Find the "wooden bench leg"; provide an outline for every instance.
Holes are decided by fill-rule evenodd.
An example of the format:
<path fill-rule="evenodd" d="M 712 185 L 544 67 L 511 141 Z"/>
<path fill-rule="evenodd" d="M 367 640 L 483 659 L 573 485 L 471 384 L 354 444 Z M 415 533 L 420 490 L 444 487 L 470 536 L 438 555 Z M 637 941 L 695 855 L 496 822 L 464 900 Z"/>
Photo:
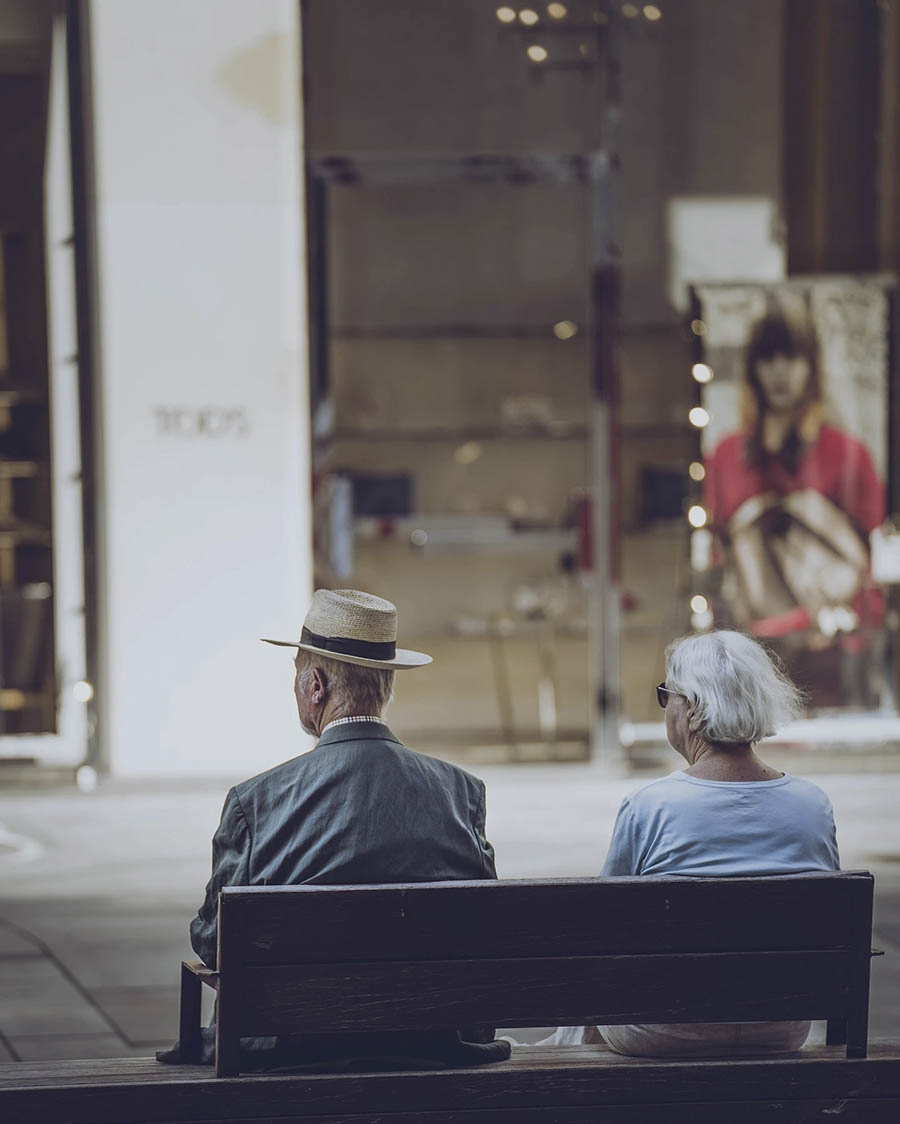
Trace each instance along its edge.
<path fill-rule="evenodd" d="M 848 1020 L 846 1041 L 847 1045 L 846 1056 L 850 1058 L 863 1058 L 867 1057 L 868 1035 L 868 993 L 866 993 L 864 1009 L 860 1012 L 851 1011 Z"/>
<path fill-rule="evenodd" d="M 839 1019 L 831 1019 L 827 1021 L 826 1040 L 826 1045 L 844 1045 L 847 1041 L 847 1018 L 841 1018 Z"/>
<path fill-rule="evenodd" d="M 200 1064 L 202 1050 L 201 1033 L 201 997 L 202 983 L 200 978 L 189 969 L 187 965 L 182 963 L 179 1026 L 179 1039 L 182 1062 Z"/>
<path fill-rule="evenodd" d="M 216 1077 L 237 1076 L 240 1072 L 240 1037 L 238 1027 L 232 1025 L 229 989 L 220 985 L 216 1013 Z M 226 997 L 223 1004 L 223 992 Z"/>

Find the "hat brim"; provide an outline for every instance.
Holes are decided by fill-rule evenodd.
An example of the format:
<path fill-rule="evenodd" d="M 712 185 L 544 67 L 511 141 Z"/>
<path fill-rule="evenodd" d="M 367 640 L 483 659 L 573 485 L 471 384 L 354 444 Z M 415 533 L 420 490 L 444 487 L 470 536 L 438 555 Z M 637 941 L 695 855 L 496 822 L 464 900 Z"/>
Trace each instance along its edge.
<path fill-rule="evenodd" d="M 412 669 L 432 664 L 432 657 L 424 653 L 398 648 L 392 660 L 377 660 L 323 649 L 304 643 L 261 638 L 262 642 L 278 646 L 290 647 L 318 654 L 330 659 L 366 667 L 399 670 Z"/>

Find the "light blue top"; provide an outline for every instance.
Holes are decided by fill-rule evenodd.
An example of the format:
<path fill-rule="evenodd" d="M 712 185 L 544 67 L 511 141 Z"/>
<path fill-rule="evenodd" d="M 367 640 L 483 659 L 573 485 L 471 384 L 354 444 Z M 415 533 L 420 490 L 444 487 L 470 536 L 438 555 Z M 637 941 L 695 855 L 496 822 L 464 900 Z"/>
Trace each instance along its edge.
<path fill-rule="evenodd" d="M 676 772 L 649 783 L 625 799 L 619 810 L 602 876 L 672 875 L 699 876 L 771 875 L 840 869 L 832 805 L 826 794 L 814 783 L 787 774 L 770 781 L 742 782 L 715 782 Z"/>

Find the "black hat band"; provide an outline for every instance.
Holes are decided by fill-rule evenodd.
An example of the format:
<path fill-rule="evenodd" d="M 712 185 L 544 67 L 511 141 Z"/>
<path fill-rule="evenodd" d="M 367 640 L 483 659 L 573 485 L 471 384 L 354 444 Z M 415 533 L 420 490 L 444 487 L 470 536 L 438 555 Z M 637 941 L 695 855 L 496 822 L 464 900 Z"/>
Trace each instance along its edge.
<path fill-rule="evenodd" d="M 339 637 L 326 637 L 315 633 L 303 625 L 301 633 L 301 643 L 339 654 L 357 656 L 363 658 L 384 661 L 395 659 L 396 654 L 396 642 L 373 642 L 355 639 Z"/>

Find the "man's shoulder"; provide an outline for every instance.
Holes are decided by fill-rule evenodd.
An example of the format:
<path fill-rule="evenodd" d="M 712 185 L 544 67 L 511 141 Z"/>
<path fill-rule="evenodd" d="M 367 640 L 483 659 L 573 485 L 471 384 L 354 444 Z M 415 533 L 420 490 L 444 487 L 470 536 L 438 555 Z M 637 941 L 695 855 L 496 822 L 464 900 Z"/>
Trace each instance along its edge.
<path fill-rule="evenodd" d="M 373 743 L 392 743 L 395 747 L 405 748 L 386 726 L 374 723 L 369 726 L 345 726 L 322 735 L 317 743 L 301 754 L 279 763 L 236 784 L 234 790 L 239 798 L 251 794 L 258 789 L 294 782 L 306 772 L 312 773 L 320 770 L 327 760 L 335 767 L 352 759 L 355 751 L 363 751 Z M 341 743 L 333 746 L 339 753 L 327 753 L 328 748 L 333 743 Z"/>
<path fill-rule="evenodd" d="M 310 756 L 308 752 L 277 764 L 234 785 L 233 790 L 239 801 L 251 796 L 257 790 L 282 783 L 287 783 L 294 778 L 302 771 Z"/>
<path fill-rule="evenodd" d="M 407 745 L 394 735 L 393 747 L 403 759 L 415 764 L 422 770 L 440 775 L 448 782 L 454 781 L 459 784 L 478 790 L 484 786 L 482 781 L 461 767 L 436 756 L 431 755 Z"/>
<path fill-rule="evenodd" d="M 369 761 L 373 766 L 377 762 L 370 757 L 374 742 L 392 750 L 395 759 L 419 771 L 439 776 L 447 788 L 455 784 L 478 793 L 484 788 L 482 781 L 459 766 L 437 757 L 426 754 L 404 744 L 388 727 L 363 737 L 341 739 L 341 745 L 333 747 L 340 751 L 334 754 L 322 753 L 328 746 L 321 743 L 310 751 L 278 764 L 235 785 L 234 791 L 239 801 L 249 799 L 260 790 L 293 784 L 303 779 L 303 774 L 319 772 L 328 763 L 336 769 L 358 768 L 361 761 Z"/>
<path fill-rule="evenodd" d="M 457 780 L 468 787 L 479 791 L 484 788 L 484 782 L 480 779 L 461 767 L 437 757 L 430 756 L 417 751 L 409 750 L 416 753 L 417 757 L 432 764 L 434 768 Z"/>

